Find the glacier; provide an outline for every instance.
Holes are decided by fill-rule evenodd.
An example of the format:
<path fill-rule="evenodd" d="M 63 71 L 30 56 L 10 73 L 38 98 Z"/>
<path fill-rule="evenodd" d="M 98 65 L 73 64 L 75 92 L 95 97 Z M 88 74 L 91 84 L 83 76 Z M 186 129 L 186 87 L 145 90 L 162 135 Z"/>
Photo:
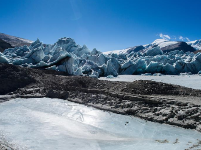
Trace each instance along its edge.
<path fill-rule="evenodd" d="M 201 135 L 200 133 L 194 130 L 189 130 L 173 126 L 146 121 L 135 117 L 116 114 L 110 112 L 106 112 L 93 108 L 71 102 L 58 99 L 42 98 L 32 98 L 26 99 L 18 98 L 0 104 L 0 143 L 10 146 L 14 149 L 39 150 L 43 149 L 48 150 L 53 150 L 57 149 L 62 150 L 70 149 L 77 150 L 113 150 L 111 149 L 120 150 L 124 149 L 127 150 L 139 149 L 154 150 L 169 150 L 200 149 L 201 147 L 200 143 Z"/>
<path fill-rule="evenodd" d="M 201 69 L 201 53 L 185 52 L 181 50 L 174 50 L 168 51 L 166 47 L 177 44 L 180 42 L 175 42 L 163 40 L 162 39 L 156 40 L 151 44 L 146 45 L 142 46 L 138 46 L 114 53 L 113 52 L 103 53 L 94 48 L 91 52 L 86 45 L 81 46 L 77 44 L 73 39 L 64 37 L 60 39 L 55 43 L 53 45 L 49 44 L 44 44 L 38 39 L 29 46 L 18 47 L 7 49 L 2 53 L 0 53 L 0 63 L 7 63 L 21 66 L 26 67 L 44 69 L 48 69 L 65 72 L 70 75 L 78 75 L 89 76 L 98 78 L 99 77 L 111 75 L 115 77 L 119 75 L 134 75 L 149 73 L 153 74 L 156 73 L 160 73 L 170 75 L 177 75 L 181 73 L 190 72 L 193 74 L 197 74 Z M 189 43 L 189 44 L 194 45 L 199 42 Z M 165 50 L 162 49 L 165 47 Z"/>

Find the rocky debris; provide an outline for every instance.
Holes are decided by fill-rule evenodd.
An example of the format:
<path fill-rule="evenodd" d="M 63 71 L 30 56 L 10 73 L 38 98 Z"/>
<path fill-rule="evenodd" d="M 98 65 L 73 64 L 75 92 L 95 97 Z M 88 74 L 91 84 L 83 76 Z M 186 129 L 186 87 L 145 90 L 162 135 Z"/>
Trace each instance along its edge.
<path fill-rule="evenodd" d="M 193 52 L 194 54 L 201 53 L 201 50 L 198 50 Z"/>
<path fill-rule="evenodd" d="M 61 91 L 52 90 L 48 91 L 48 93 L 44 96 L 46 97 L 53 98 L 66 99 L 68 98 L 69 93 L 66 91 Z"/>
<path fill-rule="evenodd" d="M 9 143 L 7 140 L 6 141 L 4 137 L 0 137 L 0 150 L 19 150 L 19 148 L 18 148 L 13 144 Z M 23 147 L 23 149 L 24 149 L 24 148 Z"/>
<path fill-rule="evenodd" d="M 8 101 L 13 98 L 17 98 L 16 97 L 15 95 L 0 95 L 0 103 Z"/>
<path fill-rule="evenodd" d="M 35 82 L 34 78 L 30 77 L 29 73 L 31 72 L 25 68 L 18 67 L 11 65 L 6 65 L 0 64 L 0 86 L 0 95 L 2 95 L 6 94 L 10 92 L 12 92 L 18 89 L 26 86 L 27 85 Z"/>
<path fill-rule="evenodd" d="M 127 87 L 121 91 L 125 91 L 134 94 L 143 94 L 148 95 L 153 94 L 170 95 L 188 95 L 201 96 L 200 90 L 195 90 L 190 88 L 186 88 L 181 86 L 177 86 L 169 84 L 164 84 L 166 83 L 152 81 L 146 80 L 138 80 L 140 81 L 135 81 L 127 85 Z"/>
<path fill-rule="evenodd" d="M 9 147 L 0 143 L 0 150 L 15 150 L 13 149 L 12 149 Z"/>
<path fill-rule="evenodd" d="M 199 131 L 201 131 L 201 121 L 200 123 L 201 117 L 201 109 L 200 105 L 196 105 L 190 104 L 183 102 L 178 102 L 175 100 L 166 99 L 162 98 L 154 99 L 150 100 L 150 96 L 133 96 L 131 101 L 127 95 L 125 95 L 121 98 L 118 97 L 117 94 L 112 93 L 102 94 L 89 93 L 74 91 L 69 92 L 69 96 L 68 100 L 75 102 L 78 102 L 87 105 L 95 107 L 101 109 L 111 111 L 117 113 L 125 114 L 134 116 L 142 118 L 146 120 L 173 125 L 174 125 L 186 128 L 195 129 Z"/>
<path fill-rule="evenodd" d="M 40 70 L 20 67 L 7 64 L 0 64 L 0 94 L 8 94 L 11 96 L 4 96 L 0 97 L 0 102 L 8 100 L 14 97 L 22 97 L 26 98 L 35 97 L 43 97 L 58 98 L 75 102 L 80 103 L 104 110 L 110 111 L 127 115 L 130 115 L 142 118 L 146 120 L 174 125 L 186 128 L 196 129 L 201 132 L 201 98 L 200 100 L 201 91 L 174 85 L 151 81 L 135 81 L 131 83 L 123 82 L 111 82 L 88 77 L 78 76 L 67 76 L 67 74 L 59 72 L 47 70 Z M 181 99 L 189 99 L 187 101 Z M 197 103 L 193 103 L 195 99 Z"/>

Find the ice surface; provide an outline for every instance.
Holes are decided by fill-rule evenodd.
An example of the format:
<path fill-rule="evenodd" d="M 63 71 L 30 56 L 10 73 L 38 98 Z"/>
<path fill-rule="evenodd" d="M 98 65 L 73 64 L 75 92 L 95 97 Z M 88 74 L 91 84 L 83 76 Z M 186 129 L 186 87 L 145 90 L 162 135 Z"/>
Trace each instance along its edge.
<path fill-rule="evenodd" d="M 162 55 L 163 53 L 161 49 L 159 48 L 161 47 L 154 47 L 154 48 L 147 50 L 146 53 L 147 56 L 151 56 Z"/>
<path fill-rule="evenodd" d="M 68 149 L 77 150 L 133 150 L 183 150 L 198 144 L 201 134 L 193 130 L 188 130 L 172 126 L 149 122 L 133 117 L 106 112 L 82 105 L 58 99 L 40 98 L 36 99 L 16 99 L 0 104 L 0 135 L 7 141 L 15 147 L 35 150 L 39 150 L 43 149 L 48 150 L 64 150 Z M 200 149 L 199 145 L 196 149 Z"/>
<path fill-rule="evenodd" d="M 0 63 L 9 63 L 9 61 L 0 51 Z"/>
<path fill-rule="evenodd" d="M 98 79 L 102 80 L 119 81 L 132 82 L 138 80 L 150 80 L 154 81 L 168 83 L 183 86 L 195 89 L 201 89 L 201 76 L 197 75 L 164 75 L 158 74 L 160 75 L 155 74 L 152 76 L 134 75 L 119 75 L 118 77 L 114 78 L 110 78 L 102 77 Z"/>

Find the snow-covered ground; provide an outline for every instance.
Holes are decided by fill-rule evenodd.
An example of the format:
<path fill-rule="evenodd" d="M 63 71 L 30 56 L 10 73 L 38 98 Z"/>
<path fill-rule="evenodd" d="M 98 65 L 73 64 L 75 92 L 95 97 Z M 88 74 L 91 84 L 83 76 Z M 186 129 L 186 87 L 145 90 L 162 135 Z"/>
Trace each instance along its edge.
<path fill-rule="evenodd" d="M 119 75 L 118 77 L 114 78 L 110 78 L 102 77 L 98 79 L 102 80 L 119 81 L 132 82 L 136 80 L 150 80 L 154 81 L 168 83 L 183 86 L 195 89 L 201 89 L 201 76 L 197 75 L 171 75 L 153 76 L 135 75 Z"/>
<path fill-rule="evenodd" d="M 161 48 L 163 48 L 167 46 L 173 45 L 179 43 L 175 41 L 167 41 L 169 42 L 164 42 L 159 44 L 158 46 Z"/>
<path fill-rule="evenodd" d="M 131 48 L 126 48 L 128 49 L 116 50 L 103 52 L 103 54 L 107 54 L 106 55 L 114 53 L 115 54 L 119 54 L 117 55 L 124 53 L 125 53 Z"/>
<path fill-rule="evenodd" d="M 58 99 L 42 98 L 34 99 L 16 99 L 6 102 L 0 104 L 0 133 L 2 141 L 7 141 L 6 144 L 9 144 L 20 149 L 43 150 L 41 149 L 48 150 L 94 150 L 149 150 L 184 150 L 199 144 L 199 139 L 201 139 L 201 135 L 198 131 L 184 129 L 167 125 L 149 122 L 137 118 L 106 112 L 82 105 Z M 196 149 L 201 148 L 199 145 Z"/>

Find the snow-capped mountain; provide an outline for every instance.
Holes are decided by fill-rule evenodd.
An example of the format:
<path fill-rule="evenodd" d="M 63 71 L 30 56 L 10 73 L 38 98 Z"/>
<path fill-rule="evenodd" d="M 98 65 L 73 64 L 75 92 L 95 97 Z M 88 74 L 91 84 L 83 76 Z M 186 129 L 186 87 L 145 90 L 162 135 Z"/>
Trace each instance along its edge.
<path fill-rule="evenodd" d="M 113 54 L 130 53 L 131 51 L 135 52 L 142 51 L 146 51 L 148 49 L 159 46 L 160 48 L 163 52 L 168 52 L 176 50 L 181 50 L 185 52 L 189 51 L 190 52 L 195 52 L 193 51 L 201 49 L 201 40 L 194 41 L 190 42 L 176 41 L 171 41 L 163 39 L 156 39 L 155 41 L 150 44 L 143 45 L 139 46 L 132 47 L 125 49 L 121 50 L 117 50 L 105 52 L 102 53 L 106 54 L 110 54 L 115 53 Z"/>
<path fill-rule="evenodd" d="M 201 39 L 199 40 L 197 40 L 188 42 L 186 43 L 190 45 L 197 50 L 201 50 Z"/>
<path fill-rule="evenodd" d="M 10 44 L 11 44 L 12 47 L 17 47 L 15 46 L 21 47 L 19 46 L 29 45 L 27 46 L 32 45 L 30 44 L 34 42 L 33 41 L 17 37 L 9 35 L 2 33 L 0 33 L 0 39 L 1 39 L 6 42 Z"/>
<path fill-rule="evenodd" d="M 163 39 L 156 39 L 155 41 L 150 44 L 153 46 L 160 46 L 158 47 L 163 48 L 167 46 L 173 45 L 179 43 L 176 41 L 170 41 Z"/>
<path fill-rule="evenodd" d="M 110 54 L 114 53 L 117 54 L 124 54 L 122 53 L 128 54 L 132 52 L 137 52 L 142 50 L 146 48 L 145 47 L 141 45 L 142 46 L 138 46 L 127 48 L 128 49 L 118 50 L 103 52 L 103 53 L 107 55 Z"/>

